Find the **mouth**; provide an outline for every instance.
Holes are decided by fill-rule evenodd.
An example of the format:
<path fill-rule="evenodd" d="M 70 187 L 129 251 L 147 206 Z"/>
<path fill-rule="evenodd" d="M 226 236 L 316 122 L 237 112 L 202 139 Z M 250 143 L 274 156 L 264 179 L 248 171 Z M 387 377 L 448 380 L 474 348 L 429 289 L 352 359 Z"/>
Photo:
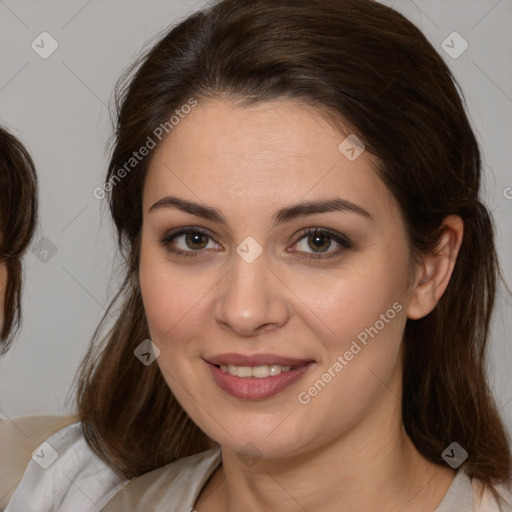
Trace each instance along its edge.
<path fill-rule="evenodd" d="M 262 400 L 276 395 L 295 383 L 314 365 L 315 361 L 311 360 L 301 360 L 266 354 L 247 356 L 236 354 L 226 354 L 208 358 L 206 362 L 218 387 L 225 392 L 237 398 L 252 400 Z"/>
<path fill-rule="evenodd" d="M 251 367 L 252 366 L 219 365 L 220 370 L 225 373 L 242 378 L 266 378 L 270 376 L 273 377 L 285 372 L 291 371 L 292 367 L 288 365 L 284 366 L 274 364 L 276 365 L 263 365 Z M 297 365 L 293 370 L 298 369 Z"/>

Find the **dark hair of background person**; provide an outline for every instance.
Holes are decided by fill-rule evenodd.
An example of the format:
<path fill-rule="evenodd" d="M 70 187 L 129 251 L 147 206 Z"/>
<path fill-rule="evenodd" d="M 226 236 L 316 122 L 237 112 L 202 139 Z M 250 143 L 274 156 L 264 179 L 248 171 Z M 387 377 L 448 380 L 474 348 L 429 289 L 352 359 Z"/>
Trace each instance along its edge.
<path fill-rule="evenodd" d="M 37 177 L 33 162 L 28 152 L 19 140 L 4 129 L 0 128 L 0 263 L 5 263 L 7 270 L 7 283 L 4 300 L 3 320 L 3 325 L 0 331 L 0 354 L 5 353 L 11 344 L 14 336 L 20 325 L 21 316 L 22 268 L 21 259 L 29 244 L 35 230 L 38 204 Z"/>
<path fill-rule="evenodd" d="M 407 320 L 404 336 L 403 423 L 415 446 L 426 459 L 445 466 L 441 454 L 454 440 L 469 453 L 464 469 L 496 493 L 494 485 L 511 482 L 511 455 L 506 432 L 489 388 L 486 373 L 486 348 L 499 273 L 492 218 L 480 199 L 481 163 L 479 150 L 455 80 L 445 63 L 418 28 L 394 10 L 371 0 L 224 0 L 194 14 L 171 30 L 135 64 L 118 86 L 116 131 L 106 184 L 159 126 L 192 97 L 199 101 L 211 98 L 231 99 L 242 106 L 283 99 L 295 100 L 313 107 L 359 137 L 380 162 L 376 171 L 398 202 L 409 237 L 412 263 L 420 254 L 435 253 L 443 219 L 454 213 L 464 220 L 464 238 L 449 286 L 433 312 L 420 320 Z M 134 355 L 134 350 L 149 334 L 138 281 L 143 186 L 151 153 L 111 189 L 110 206 L 126 268 L 125 283 L 110 307 L 118 306 L 118 318 L 105 337 L 100 334 L 101 324 L 82 367 L 77 389 L 79 412 L 87 442 L 101 458 L 129 478 L 216 445 L 189 418 L 170 391 L 156 363 L 146 368 Z"/>

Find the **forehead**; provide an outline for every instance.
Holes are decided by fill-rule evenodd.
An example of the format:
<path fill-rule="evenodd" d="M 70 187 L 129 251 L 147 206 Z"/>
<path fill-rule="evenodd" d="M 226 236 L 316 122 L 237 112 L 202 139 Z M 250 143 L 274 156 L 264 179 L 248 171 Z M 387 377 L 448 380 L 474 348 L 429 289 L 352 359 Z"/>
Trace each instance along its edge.
<path fill-rule="evenodd" d="M 353 139 L 334 127 L 318 110 L 294 101 L 282 100 L 263 103 L 248 107 L 221 100 L 202 101 L 180 121 L 158 147 L 149 168 L 144 191 L 145 209 L 166 194 L 178 195 L 228 209 L 232 206 L 244 209 L 257 207 L 274 208 L 304 200 L 324 199 L 336 196 L 364 204 L 377 215 L 387 212 L 394 202 L 389 192 L 375 171 L 376 159 L 365 150 L 357 157 L 362 148 L 354 146 L 355 152 L 346 152 L 347 145 L 353 144 Z"/>

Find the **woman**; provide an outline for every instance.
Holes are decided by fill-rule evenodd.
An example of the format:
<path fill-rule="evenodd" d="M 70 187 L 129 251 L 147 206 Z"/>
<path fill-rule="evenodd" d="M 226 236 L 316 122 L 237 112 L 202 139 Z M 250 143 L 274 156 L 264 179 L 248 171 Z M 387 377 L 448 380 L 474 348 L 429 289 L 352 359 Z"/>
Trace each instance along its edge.
<path fill-rule="evenodd" d="M 498 273 L 491 217 L 479 198 L 481 172 L 479 150 L 449 69 L 418 29 L 393 10 L 370 0 L 225 0 L 184 20 L 147 53 L 120 95 L 116 138 L 105 186 L 127 266 L 118 319 L 99 346 L 93 348 L 84 362 L 77 393 L 81 422 L 48 439 L 60 458 L 44 472 L 31 464 L 8 510 L 30 509 L 33 494 L 51 496 L 38 510 L 98 510 L 332 510 L 431 511 L 509 510 L 511 457 L 504 428 L 486 382 L 484 357 Z M 103 461 L 93 485 L 88 486 L 89 458 Z M 70 458 L 69 446 L 82 445 Z"/>
<path fill-rule="evenodd" d="M 33 161 L 23 145 L 19 140 L 4 129 L 0 127 L 0 354 L 6 354 L 19 327 L 21 317 L 22 264 L 21 260 L 30 243 L 35 229 L 37 214 L 37 177 Z M 14 422 L 4 418 L 4 412 L 0 410 L 2 418 L 0 422 L 0 511 L 4 508 L 12 492 L 30 459 L 30 451 L 53 432 L 65 425 L 61 418 L 44 417 L 18 419 Z"/>
<path fill-rule="evenodd" d="M 21 292 L 22 284 L 21 257 L 27 249 L 35 229 L 37 213 L 37 177 L 32 159 L 20 141 L 0 127 L 0 353 L 6 353 L 19 326 L 21 315 Z"/>

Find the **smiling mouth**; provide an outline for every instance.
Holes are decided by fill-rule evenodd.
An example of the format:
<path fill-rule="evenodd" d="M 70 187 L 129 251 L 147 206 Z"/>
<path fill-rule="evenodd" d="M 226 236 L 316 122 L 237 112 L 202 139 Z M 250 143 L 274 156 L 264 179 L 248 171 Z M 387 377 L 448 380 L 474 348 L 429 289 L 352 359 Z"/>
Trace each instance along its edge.
<path fill-rule="evenodd" d="M 242 378 L 247 378 L 254 377 L 259 379 L 276 376 L 296 369 L 302 365 L 290 366 L 292 365 L 280 365 L 276 364 L 270 365 L 246 366 L 225 365 L 221 364 L 222 365 L 215 365 L 224 373 L 225 373 Z"/>
<path fill-rule="evenodd" d="M 263 362 L 261 357 L 251 365 L 251 358 L 229 357 L 223 360 L 205 361 L 212 374 L 214 381 L 221 390 L 236 398 L 250 400 L 261 400 L 269 398 L 280 393 L 294 384 L 316 363 L 312 360 L 306 361 L 281 359 L 283 364 L 273 364 L 268 360 Z M 232 359 L 245 364 L 223 364 L 236 362 Z"/>

